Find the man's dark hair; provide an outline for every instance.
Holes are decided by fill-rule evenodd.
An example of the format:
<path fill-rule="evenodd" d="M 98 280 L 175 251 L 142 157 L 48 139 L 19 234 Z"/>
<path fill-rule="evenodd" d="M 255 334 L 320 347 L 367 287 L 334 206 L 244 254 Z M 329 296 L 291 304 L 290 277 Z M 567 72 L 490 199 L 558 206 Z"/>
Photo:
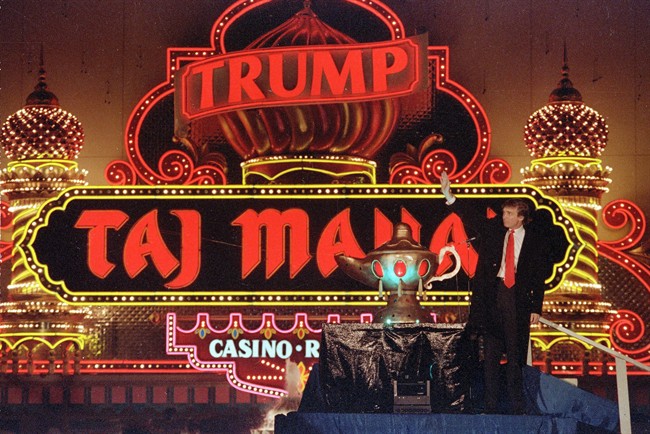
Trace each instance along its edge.
<path fill-rule="evenodd" d="M 531 216 L 530 207 L 527 201 L 522 200 L 518 199 L 507 199 L 502 205 L 502 209 L 507 207 L 512 208 L 516 208 L 518 216 L 523 216 L 523 223 L 526 224 L 532 220 Z"/>

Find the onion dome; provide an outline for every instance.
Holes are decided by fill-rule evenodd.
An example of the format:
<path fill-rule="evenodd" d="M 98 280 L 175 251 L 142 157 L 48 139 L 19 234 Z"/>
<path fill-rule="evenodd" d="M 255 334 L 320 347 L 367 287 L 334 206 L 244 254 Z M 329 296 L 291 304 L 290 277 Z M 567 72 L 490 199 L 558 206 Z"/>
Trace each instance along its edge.
<path fill-rule="evenodd" d="M 268 47 L 306 45 L 347 44 L 356 42 L 354 39 L 322 22 L 313 11 L 310 6 L 311 2 L 306 0 L 303 9 L 286 22 L 252 42 L 246 49 Z"/>
<path fill-rule="evenodd" d="M 565 51 L 565 60 L 562 70 L 562 77 L 556 89 L 550 94 L 549 103 L 531 115 L 525 128 L 524 137 L 527 148 L 533 158 L 556 157 L 580 157 L 595 158 L 600 157 L 607 143 L 608 129 L 604 117 L 594 110 L 583 103 L 581 93 L 575 88 L 569 78 L 569 69 L 567 65 Z"/>
<path fill-rule="evenodd" d="M 2 147 L 8 159 L 13 160 L 42 159 L 59 159 L 72 160 L 76 159 L 83 146 L 84 134 L 82 126 L 75 116 L 60 108 L 58 99 L 55 94 L 48 90 L 45 80 L 45 71 L 41 66 L 38 82 L 33 92 L 27 97 L 26 104 L 21 110 L 9 116 L 2 126 Z"/>
<path fill-rule="evenodd" d="M 391 99 L 369 101 L 292 105 L 235 111 L 218 114 L 216 119 L 225 137 L 236 152 L 245 160 L 264 157 L 307 155 L 344 155 L 370 159 L 374 157 L 394 131 L 398 116 L 398 103 Z M 253 41 L 246 49 L 250 50 L 277 47 L 355 44 L 356 40 L 322 22 L 311 8 L 311 1 L 305 1 L 302 9 L 287 21 Z"/>

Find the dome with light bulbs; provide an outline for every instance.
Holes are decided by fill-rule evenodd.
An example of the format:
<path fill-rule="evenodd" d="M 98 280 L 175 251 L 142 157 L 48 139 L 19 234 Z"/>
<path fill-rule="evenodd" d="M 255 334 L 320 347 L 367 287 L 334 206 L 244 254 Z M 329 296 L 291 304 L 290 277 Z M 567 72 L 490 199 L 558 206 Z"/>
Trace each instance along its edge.
<path fill-rule="evenodd" d="M 604 118 L 597 112 L 583 103 L 581 93 L 575 89 L 568 77 L 569 67 L 565 64 L 562 69 L 563 76 L 555 90 L 551 93 L 548 104 L 531 115 L 525 128 L 525 142 L 532 158 L 558 157 L 578 157 L 599 158 L 607 144 L 608 128 Z"/>
<path fill-rule="evenodd" d="M 84 135 L 82 126 L 75 116 L 62 109 L 56 96 L 48 90 L 45 81 L 45 72 L 42 68 L 39 72 L 39 79 L 34 91 L 28 96 L 25 106 L 17 112 L 9 116 L 2 126 L 2 146 L 7 158 L 11 160 L 52 159 L 75 160 L 83 147 Z"/>

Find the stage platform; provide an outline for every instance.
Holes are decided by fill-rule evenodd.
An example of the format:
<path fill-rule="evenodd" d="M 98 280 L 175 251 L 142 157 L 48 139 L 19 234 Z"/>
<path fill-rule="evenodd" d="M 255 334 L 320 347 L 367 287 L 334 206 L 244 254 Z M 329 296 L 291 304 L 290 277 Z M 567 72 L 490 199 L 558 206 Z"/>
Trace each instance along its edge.
<path fill-rule="evenodd" d="M 578 423 L 575 419 L 549 416 L 528 416 L 465 414 L 360 414 L 338 413 L 309 413 L 293 412 L 286 415 L 278 415 L 275 419 L 275 434 L 330 434 L 335 433 L 358 434 L 376 433 L 407 434 L 438 433 L 443 434 L 476 433 L 481 434 L 511 434 L 534 433 L 573 434 L 581 432 L 595 432 L 593 431 L 579 431 Z"/>
<path fill-rule="evenodd" d="M 298 411 L 275 417 L 275 432 L 279 434 L 344 433 L 517 433 L 610 433 L 618 431 L 618 409 L 616 403 L 580 389 L 562 380 L 528 366 L 523 369 L 525 395 L 527 403 L 526 415 L 482 414 L 482 398 L 483 386 L 481 365 L 467 355 L 471 351 L 465 331 L 461 328 L 443 328 L 431 325 L 405 326 L 388 329 L 372 324 L 360 325 L 332 325 L 323 329 L 320 363 L 313 367 L 306 385 Z M 423 413 L 419 407 L 417 414 L 393 412 L 393 397 L 392 380 L 399 380 L 399 372 L 403 372 L 408 366 L 408 372 L 427 373 L 427 380 L 431 383 L 430 413 Z M 505 395 L 500 413 L 509 411 Z"/>
<path fill-rule="evenodd" d="M 275 419 L 275 434 L 350 433 L 447 433 L 451 434 L 470 433 L 520 434 L 524 433 L 555 434 L 599 434 L 618 432 L 618 411 L 615 403 L 584 391 L 561 380 L 530 367 L 524 369 L 525 386 L 529 415 L 481 414 L 479 405 L 466 409 L 467 413 L 436 413 L 414 414 L 333 412 L 323 399 L 318 366 L 311 373 L 299 410 L 285 415 L 278 415 Z"/>

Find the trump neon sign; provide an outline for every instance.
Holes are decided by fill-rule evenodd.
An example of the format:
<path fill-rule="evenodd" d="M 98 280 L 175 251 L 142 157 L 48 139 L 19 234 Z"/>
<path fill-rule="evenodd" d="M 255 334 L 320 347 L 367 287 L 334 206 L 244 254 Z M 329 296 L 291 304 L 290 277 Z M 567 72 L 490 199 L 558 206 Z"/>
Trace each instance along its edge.
<path fill-rule="evenodd" d="M 341 46 L 312 46 L 260 49 L 213 56 L 205 60 L 194 62 L 182 68 L 176 79 L 176 106 L 181 108 L 179 115 L 185 121 L 222 112 L 254 107 L 370 100 L 404 96 L 423 88 L 427 85 L 427 55 L 426 34 L 416 37 L 394 41 L 362 44 L 348 44 Z"/>

